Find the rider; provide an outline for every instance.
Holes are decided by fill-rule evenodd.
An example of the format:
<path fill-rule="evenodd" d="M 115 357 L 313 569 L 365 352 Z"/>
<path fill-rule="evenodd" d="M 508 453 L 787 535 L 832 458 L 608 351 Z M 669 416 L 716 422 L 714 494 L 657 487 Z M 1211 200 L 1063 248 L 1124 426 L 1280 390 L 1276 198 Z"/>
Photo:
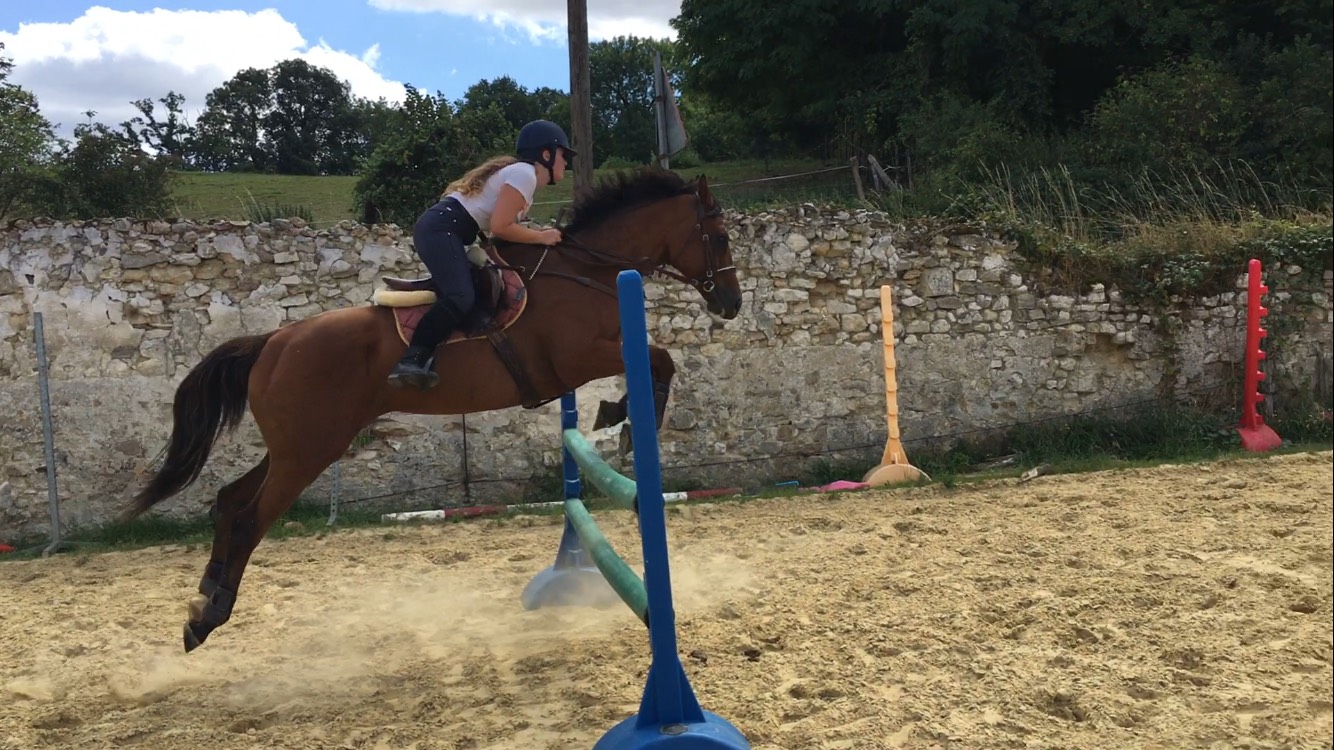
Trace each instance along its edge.
<path fill-rule="evenodd" d="M 575 156 L 565 132 L 556 123 L 538 119 L 523 126 L 517 138 L 515 156 L 494 156 L 448 185 L 439 201 L 420 216 L 414 227 L 414 249 L 427 267 L 436 287 L 437 300 L 419 321 L 406 352 L 388 376 L 392 386 L 412 385 L 426 391 L 440 380 L 429 364 L 436 349 L 465 320 L 475 300 L 466 248 L 474 242 L 480 230 L 512 242 L 551 245 L 561 242 L 561 232 L 554 228 L 535 230 L 518 223 L 532 205 L 534 192 L 540 184 L 553 185 L 562 179 L 569 159 Z"/>

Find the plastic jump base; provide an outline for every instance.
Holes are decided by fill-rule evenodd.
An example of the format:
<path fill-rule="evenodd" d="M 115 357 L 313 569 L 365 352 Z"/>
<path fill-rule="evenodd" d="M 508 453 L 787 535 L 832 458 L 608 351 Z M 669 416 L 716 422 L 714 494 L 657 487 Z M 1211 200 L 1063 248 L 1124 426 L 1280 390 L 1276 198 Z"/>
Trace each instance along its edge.
<path fill-rule="evenodd" d="M 722 717 L 701 709 L 678 656 L 666 534 L 665 506 L 661 484 L 661 469 L 649 365 L 642 276 L 636 271 L 622 271 L 617 280 L 622 330 L 622 353 L 625 364 L 636 480 L 625 478 L 600 459 L 578 431 L 576 403 L 573 392 L 562 397 L 562 428 L 564 467 L 565 527 L 555 563 L 532 580 L 523 593 L 522 602 L 527 609 L 560 605 L 602 606 L 618 597 L 648 626 L 651 662 L 639 711 L 612 728 L 594 745 L 593 750 L 750 750 L 750 745 L 740 731 Z M 581 502 L 581 472 L 623 507 L 632 508 L 638 499 L 639 521 L 645 571 L 642 581 L 613 550 Z"/>

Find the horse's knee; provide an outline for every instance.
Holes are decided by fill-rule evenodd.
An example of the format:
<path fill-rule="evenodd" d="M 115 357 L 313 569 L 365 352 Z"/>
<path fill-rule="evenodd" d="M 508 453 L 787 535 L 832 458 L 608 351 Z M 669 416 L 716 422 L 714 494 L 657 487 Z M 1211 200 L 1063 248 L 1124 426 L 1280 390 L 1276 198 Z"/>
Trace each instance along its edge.
<path fill-rule="evenodd" d="M 665 415 L 665 411 L 670 394 L 670 381 L 665 381 L 655 380 L 653 384 L 653 393 L 656 423 L 656 427 L 660 430 L 663 425 Z"/>
<path fill-rule="evenodd" d="M 625 422 L 628 416 L 627 407 L 627 397 L 622 397 L 619 401 L 615 402 L 604 401 L 600 402 L 593 429 L 598 430 Z"/>

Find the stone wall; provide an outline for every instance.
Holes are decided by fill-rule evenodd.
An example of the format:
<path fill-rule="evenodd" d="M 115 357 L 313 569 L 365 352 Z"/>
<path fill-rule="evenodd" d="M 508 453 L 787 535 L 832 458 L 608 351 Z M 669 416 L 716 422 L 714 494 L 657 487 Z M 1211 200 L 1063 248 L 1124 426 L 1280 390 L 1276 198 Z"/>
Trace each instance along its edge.
<path fill-rule="evenodd" d="M 888 282 L 895 289 L 898 373 L 904 437 L 918 441 L 1210 388 L 1237 379 L 1243 348 L 1244 294 L 1230 293 L 1195 301 L 1167 319 L 1127 303 L 1115 289 L 1095 288 L 1080 297 L 1035 290 L 1014 247 L 987 233 L 957 234 L 891 224 L 882 214 L 802 208 L 728 217 L 745 292 L 743 315 L 726 323 L 712 321 L 693 292 L 675 283 L 649 283 L 649 330 L 677 356 L 679 373 L 662 440 L 667 482 L 708 485 L 781 481 L 819 459 L 875 463 L 885 432 L 878 288 Z M 131 495 L 168 436 L 173 389 L 205 352 L 232 336 L 265 331 L 330 308 L 366 304 L 380 274 L 424 274 L 398 227 L 344 224 L 318 231 L 296 220 L 265 224 L 120 221 L 16 222 L 0 235 L 0 538 L 47 533 L 47 488 L 32 312 L 43 312 L 54 423 L 55 462 L 64 522 L 77 525 L 102 523 Z M 336 481 L 342 503 L 399 509 L 512 499 L 545 487 L 556 498 L 559 451 L 556 404 L 532 412 L 516 409 L 461 418 L 394 415 L 373 425 L 305 495 L 312 502 L 326 502 Z M 1284 291 L 1298 269 L 1269 269 L 1270 306 L 1291 321 L 1272 364 L 1278 382 L 1302 388 L 1331 346 L 1330 274 L 1296 306 Z M 263 455 L 262 443 L 248 418 L 241 431 L 220 443 L 199 483 L 161 508 L 171 514 L 201 514 L 218 488 Z M 619 378 L 581 388 L 587 430 L 596 400 L 619 396 Z M 597 441 L 609 455 L 617 443 L 614 433 Z"/>

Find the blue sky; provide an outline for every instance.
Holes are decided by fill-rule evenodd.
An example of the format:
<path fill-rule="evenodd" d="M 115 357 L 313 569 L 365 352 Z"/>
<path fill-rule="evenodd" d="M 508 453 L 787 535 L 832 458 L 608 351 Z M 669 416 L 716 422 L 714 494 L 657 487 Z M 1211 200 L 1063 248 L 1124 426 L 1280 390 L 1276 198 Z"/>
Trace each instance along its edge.
<path fill-rule="evenodd" d="M 543 86 L 569 90 L 565 0 L 270 0 L 180 0 L 175 4 L 135 0 L 91 4 L 74 0 L 4 0 L 0 2 L 0 43 L 16 67 L 10 80 L 36 93 L 44 115 L 66 135 L 90 108 L 98 120 L 115 125 L 135 114 L 129 102 L 143 97 L 157 99 L 172 89 L 186 95 L 185 111 L 193 120 L 209 91 L 244 67 L 268 67 L 282 59 L 299 56 L 332 69 L 360 96 L 398 100 L 405 83 L 455 99 L 476 81 L 508 75 L 530 89 Z M 621 35 L 662 38 L 675 36 L 667 22 L 679 12 L 679 0 L 588 0 L 590 38 L 594 41 Z"/>

